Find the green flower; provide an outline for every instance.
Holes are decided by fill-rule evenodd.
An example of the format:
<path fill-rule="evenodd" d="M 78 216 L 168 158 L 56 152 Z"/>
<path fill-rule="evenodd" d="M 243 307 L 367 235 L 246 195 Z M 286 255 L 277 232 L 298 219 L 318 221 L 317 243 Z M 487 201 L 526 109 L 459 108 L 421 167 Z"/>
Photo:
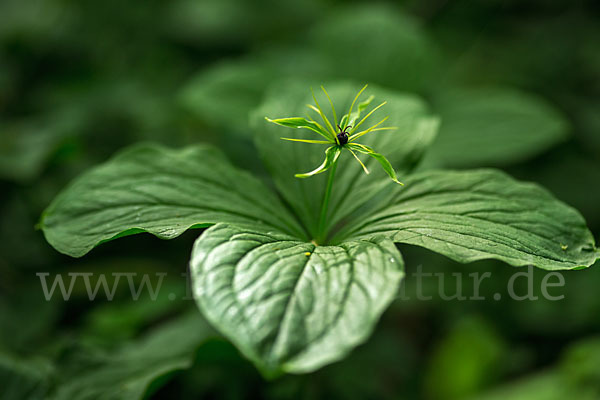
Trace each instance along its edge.
<path fill-rule="evenodd" d="M 357 94 L 352 102 L 348 113 L 343 115 L 338 124 L 337 114 L 333 103 L 325 88 L 320 86 L 330 103 L 336 130 L 323 111 L 313 92 L 312 94 L 315 105 L 307 104 L 309 109 L 319 114 L 323 122 L 324 126 L 313 119 L 309 114 L 305 117 L 293 117 L 274 119 L 264 118 L 268 121 L 286 127 L 308 129 L 322 136 L 325 140 L 318 140 L 294 138 L 280 138 L 284 140 L 314 144 L 327 144 L 332 145 L 325 150 L 325 159 L 321 165 L 312 171 L 294 175 L 299 178 L 306 178 L 326 171 L 336 164 L 343 150 L 348 150 L 359 163 L 366 174 L 370 172 L 360 159 L 357 153 L 365 154 L 377 160 L 391 179 L 397 183 L 403 185 L 397 178 L 395 171 L 389 161 L 381 154 L 376 152 L 368 146 L 355 142 L 361 137 L 371 132 L 396 129 L 396 127 L 387 127 L 381 126 L 388 118 L 387 116 L 369 128 L 359 131 L 358 130 L 370 116 L 387 103 L 385 101 L 372 109 L 359 121 L 361 114 L 368 108 L 374 97 L 374 95 L 359 103 L 354 111 L 354 107 L 359 98 L 368 85 L 365 85 Z"/>

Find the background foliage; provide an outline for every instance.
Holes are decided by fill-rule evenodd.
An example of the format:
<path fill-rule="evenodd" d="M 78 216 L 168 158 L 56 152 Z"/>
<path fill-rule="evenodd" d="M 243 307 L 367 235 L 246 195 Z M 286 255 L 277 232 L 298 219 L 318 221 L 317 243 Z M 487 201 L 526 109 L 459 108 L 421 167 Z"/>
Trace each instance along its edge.
<path fill-rule="evenodd" d="M 427 281 L 423 291 L 433 299 L 397 301 L 384 314 L 372 338 L 345 360 L 306 376 L 286 376 L 268 382 L 228 343 L 214 334 L 186 296 L 184 273 L 196 232 L 188 232 L 178 241 L 162 241 L 145 234 L 102 245 L 84 259 L 74 260 L 55 252 L 34 228 L 44 207 L 72 178 L 125 146 L 146 139 L 173 147 L 201 142 L 217 144 L 235 164 L 264 175 L 250 137 L 249 118 L 274 80 L 294 78 L 317 80 L 347 78 L 420 94 L 442 118 L 441 130 L 424 167 L 500 167 L 517 178 L 541 183 L 564 201 L 580 210 L 598 240 L 600 233 L 600 117 L 599 9 L 595 1 L 547 1 L 541 0 L 352 2 L 283 0 L 149 1 L 138 4 L 113 1 L 5 0 L 0 3 L 0 328 L 0 398 L 260 398 L 528 399 L 600 398 L 600 300 L 595 292 L 600 282 L 599 266 L 565 274 L 564 300 L 525 302 L 490 299 L 505 286 L 513 270 L 495 261 L 463 266 L 422 250 L 402 245 L 408 275 L 403 287 L 409 295 L 417 289 L 411 274 L 420 264 L 425 272 L 492 272 L 493 278 L 480 288 L 487 301 L 444 301 L 438 294 L 437 281 Z M 44 301 L 36 272 L 64 273 L 169 272 L 156 302 L 145 295 L 135 302 L 123 286 L 112 301 L 88 301 L 83 284 L 75 286 L 71 301 Z M 449 278 L 442 282 L 450 294 L 455 283 Z M 537 288 L 544 272 L 533 272 Z"/>

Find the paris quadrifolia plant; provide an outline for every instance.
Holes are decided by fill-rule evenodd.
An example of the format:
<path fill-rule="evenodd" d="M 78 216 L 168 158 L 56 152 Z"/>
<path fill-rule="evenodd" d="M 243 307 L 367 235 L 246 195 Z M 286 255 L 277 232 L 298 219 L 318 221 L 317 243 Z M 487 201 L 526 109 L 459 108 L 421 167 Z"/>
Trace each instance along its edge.
<path fill-rule="evenodd" d="M 123 151 L 105 163 L 83 174 L 54 199 L 39 222 L 49 243 L 61 252 L 78 258 L 102 243 L 145 231 L 163 239 L 173 239 L 189 229 L 203 229 L 193 247 L 189 265 L 194 298 L 205 319 L 240 349 L 267 376 L 310 372 L 342 358 L 368 338 L 385 309 L 395 299 L 404 274 L 404 262 L 398 244 L 421 246 L 462 263 L 494 258 L 516 267 L 532 265 L 549 271 L 582 269 L 593 265 L 600 254 L 581 214 L 535 184 L 520 182 L 493 168 L 455 171 L 414 168 L 436 138 L 438 121 L 423 101 L 414 96 L 371 86 L 367 89 L 348 82 L 331 83 L 315 96 L 307 117 L 264 119 L 304 114 L 311 95 L 304 81 L 275 85 L 251 116 L 250 129 L 269 175 L 267 182 L 233 166 L 217 148 L 201 144 L 175 150 L 154 144 L 139 144 Z M 319 139 L 285 135 L 286 127 L 300 128 L 319 134 Z M 311 172 L 303 172 L 319 162 L 322 150 L 307 144 L 326 146 L 324 162 Z M 341 119 L 333 104 L 351 104 Z M 328 101 L 332 108 L 328 117 L 320 105 Z M 327 181 L 314 176 L 328 171 Z"/>
<path fill-rule="evenodd" d="M 325 158 L 322 164 L 310 172 L 294 174 L 298 178 L 308 178 L 326 171 L 330 171 L 321 208 L 317 236 L 314 240 L 315 243 L 323 242 L 326 238 L 325 226 L 330 198 L 339 158 L 343 151 L 347 150 L 360 165 L 366 174 L 371 173 L 356 153 L 366 154 L 379 162 L 391 180 L 398 184 L 403 185 L 398 179 L 395 170 L 389 161 L 381 154 L 376 152 L 367 145 L 358 143 L 357 139 L 372 132 L 398 129 L 394 127 L 381 126 L 390 117 L 386 116 L 368 128 L 358 131 L 368 118 L 388 103 L 384 101 L 375 107 L 359 120 L 360 116 L 369 106 L 375 96 L 370 96 L 365 100 L 359 103 L 354 111 L 354 106 L 368 85 L 364 85 L 354 98 L 347 113 L 343 115 L 339 121 L 335 106 L 324 86 L 320 87 L 330 103 L 333 119 L 333 125 L 329 120 L 320 105 L 312 89 L 311 92 L 315 105 L 307 104 L 308 109 L 315 112 L 321 118 L 323 125 L 316 121 L 309 115 L 305 117 L 291 117 L 272 119 L 265 117 L 266 121 L 287 127 L 310 130 L 321 136 L 326 140 L 319 140 L 281 137 L 281 139 L 294 142 L 323 145 L 329 145 L 325 151 Z"/>
<path fill-rule="evenodd" d="M 325 144 L 332 145 L 325 150 L 325 160 L 321 165 L 312 171 L 294 175 L 299 178 L 307 178 L 331 169 L 330 176 L 334 175 L 338 159 L 344 149 L 348 151 L 362 167 L 365 173 L 369 175 L 369 171 L 356 153 L 366 154 L 379 162 L 385 171 L 394 182 L 403 185 L 398 179 L 393 167 L 385 157 L 368 146 L 357 142 L 361 137 L 372 132 L 398 129 L 394 127 L 381 126 L 390 117 L 386 116 L 369 128 L 358 131 L 368 118 L 388 102 L 384 101 L 369 112 L 359 121 L 361 114 L 372 102 L 375 96 L 370 96 L 364 101 L 359 103 L 355 111 L 354 106 L 368 85 L 365 85 L 357 94 L 351 104 L 348 113 L 342 116 L 341 120 L 338 122 L 335 106 L 325 88 L 320 86 L 331 106 L 334 124 L 330 122 L 320 105 L 311 88 L 312 95 L 315 105 L 307 104 L 308 108 L 318 114 L 323 122 L 323 126 L 309 116 L 305 117 L 293 117 L 273 119 L 265 117 L 267 121 L 287 127 L 308 129 L 322 136 L 326 140 L 317 140 L 294 138 L 280 138 L 284 140 L 313 144 Z M 337 132 L 334 127 L 337 127 Z"/>

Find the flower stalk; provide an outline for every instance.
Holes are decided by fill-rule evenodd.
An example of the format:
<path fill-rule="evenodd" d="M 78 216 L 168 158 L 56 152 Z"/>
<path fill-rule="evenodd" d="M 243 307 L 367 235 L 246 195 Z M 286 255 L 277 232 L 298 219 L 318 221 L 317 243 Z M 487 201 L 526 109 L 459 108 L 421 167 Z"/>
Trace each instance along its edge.
<path fill-rule="evenodd" d="M 334 180 L 335 172 L 336 171 L 338 162 L 337 163 L 337 159 L 333 164 L 330 169 L 329 175 L 322 203 L 319 221 L 318 228 L 318 232 L 316 242 L 318 243 L 322 243 L 326 241 L 326 225 L 328 212 L 328 208 L 332 190 Z"/>

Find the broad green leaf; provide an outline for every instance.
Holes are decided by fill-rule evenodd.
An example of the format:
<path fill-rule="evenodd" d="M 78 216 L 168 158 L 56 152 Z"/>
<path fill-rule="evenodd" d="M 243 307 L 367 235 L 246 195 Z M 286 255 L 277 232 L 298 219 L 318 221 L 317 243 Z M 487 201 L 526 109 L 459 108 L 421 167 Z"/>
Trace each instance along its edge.
<path fill-rule="evenodd" d="M 442 90 L 433 97 L 433 105 L 436 112 L 441 116 L 442 122 L 438 136 L 431 149 L 427 154 L 426 161 L 435 166 L 458 167 L 501 165 L 517 162 L 539 154 L 554 145 L 566 139 L 569 127 L 563 116 L 543 99 L 530 94 L 511 89 L 490 87 L 483 89 L 451 89 L 447 91 Z"/>
<path fill-rule="evenodd" d="M 325 146 L 294 143 L 280 140 L 280 137 L 293 137 L 294 130 L 269 123 L 264 120 L 265 116 L 303 115 L 307 105 L 313 102 L 309 88 L 311 84 L 304 81 L 283 81 L 272 86 L 266 96 L 264 103 L 252 113 L 252 127 L 255 133 L 255 141 L 260 153 L 280 192 L 303 222 L 306 228 L 312 235 L 316 235 L 318 220 L 326 177 L 316 176 L 306 180 L 293 179 L 297 172 L 311 170 L 322 162 L 322 156 Z M 397 130 L 377 131 L 361 137 L 361 142 L 382 153 L 390 162 L 399 174 L 399 179 L 415 165 L 435 137 L 437 120 L 431 116 L 423 102 L 416 97 L 386 90 L 370 85 L 365 91 L 359 102 L 363 101 L 373 95 L 375 105 L 387 100 L 387 104 L 370 118 L 389 116 L 386 126 L 397 126 Z M 365 175 L 362 169 L 349 152 L 343 152 L 340 157 L 332 194 L 330 213 L 330 224 L 340 221 L 354 210 L 375 196 L 382 187 L 394 185 L 379 166 L 371 168 L 371 175 Z M 337 109 L 348 110 L 357 93 L 364 85 L 345 82 L 323 84 Z M 315 92 L 319 102 L 327 104 L 328 100 L 324 94 Z M 367 166 L 376 160 L 366 159 Z"/>
<path fill-rule="evenodd" d="M 591 266 L 600 255 L 595 248 L 594 239 L 580 214 L 574 209 L 557 200 L 547 191 L 534 184 L 521 183 L 498 171 L 490 170 L 476 170 L 463 172 L 433 171 L 416 174 L 406 181 L 406 186 L 393 191 L 385 206 L 343 229 L 337 238 L 354 239 L 383 235 L 398 243 L 418 245 L 442 254 L 456 261 L 466 263 L 484 259 L 497 259 L 515 266 L 533 265 L 548 270 L 576 269 Z"/>
<path fill-rule="evenodd" d="M 144 398 L 148 388 L 160 379 L 176 371 L 189 368 L 194 361 L 196 349 L 206 340 L 216 334 L 197 313 L 190 313 L 158 328 L 141 338 L 111 353 L 89 365 L 74 366 L 76 372 L 65 377 L 65 382 L 59 386 L 51 400 L 82 400 L 86 399 L 111 400 L 134 400 Z M 163 378 L 160 383 L 166 383 Z"/>
<path fill-rule="evenodd" d="M 190 264 L 195 298 L 205 316 L 269 377 L 282 372 L 310 372 L 328 363 L 338 360 L 367 338 L 381 314 L 394 297 L 403 274 L 403 259 L 391 241 L 381 238 L 345 242 L 338 246 L 317 246 L 277 232 L 246 230 L 219 223 L 206 231 L 195 243 Z"/>
<path fill-rule="evenodd" d="M 275 195 L 257 179 L 232 167 L 216 149 L 208 146 L 195 146 L 180 150 L 173 150 L 150 144 L 142 144 L 124 151 L 109 161 L 82 175 L 58 196 L 43 214 L 41 225 L 48 242 L 61 252 L 76 257 L 82 256 L 99 243 L 134 233 L 147 232 L 164 239 L 171 239 L 194 227 L 205 227 L 218 222 L 227 222 L 246 225 L 271 227 L 303 237 L 300 228 Z"/>
<path fill-rule="evenodd" d="M 382 154 L 394 168 L 398 179 L 402 180 L 409 175 L 425 153 L 436 136 L 439 120 L 423 110 L 415 115 L 403 115 L 404 118 L 390 115 L 390 120 L 395 119 L 393 123 L 398 129 L 387 131 L 375 132 L 360 138 L 360 142 L 366 143 L 375 148 L 380 150 Z M 364 216 L 355 212 L 360 209 L 362 213 L 367 213 L 369 209 L 376 207 L 384 197 L 382 192 L 394 189 L 395 183 L 389 181 L 390 175 L 370 158 L 365 161 L 371 173 L 366 176 L 355 164 L 354 169 L 343 168 L 338 178 L 341 182 L 338 186 L 344 188 L 342 193 L 333 193 L 335 201 L 330 211 L 329 226 L 333 227 L 341 223 L 351 223 L 354 218 L 360 218 Z"/>

